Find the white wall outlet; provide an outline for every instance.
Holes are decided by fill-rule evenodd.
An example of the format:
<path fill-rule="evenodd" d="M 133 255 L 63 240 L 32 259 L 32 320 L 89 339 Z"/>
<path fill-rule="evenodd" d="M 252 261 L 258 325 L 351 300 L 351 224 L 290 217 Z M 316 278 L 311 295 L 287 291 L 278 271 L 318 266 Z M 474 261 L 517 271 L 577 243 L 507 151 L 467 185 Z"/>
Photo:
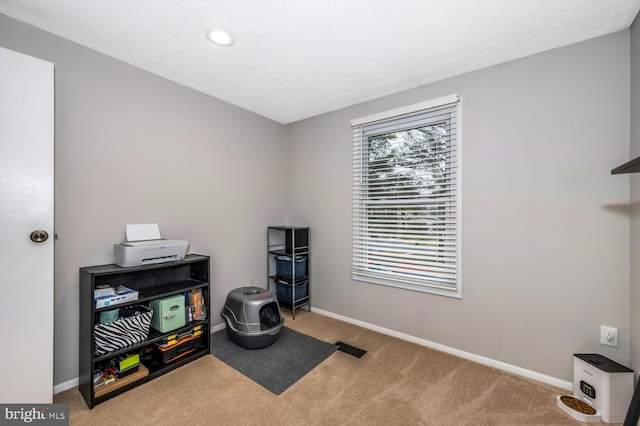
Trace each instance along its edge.
<path fill-rule="evenodd" d="M 254 277 L 253 275 L 249 275 L 248 278 L 248 285 L 251 287 L 255 286 L 254 285 Z"/>
<path fill-rule="evenodd" d="M 603 325 L 601 326 L 600 341 L 601 344 L 616 347 L 618 347 L 618 332 L 617 328 L 605 326 Z"/>

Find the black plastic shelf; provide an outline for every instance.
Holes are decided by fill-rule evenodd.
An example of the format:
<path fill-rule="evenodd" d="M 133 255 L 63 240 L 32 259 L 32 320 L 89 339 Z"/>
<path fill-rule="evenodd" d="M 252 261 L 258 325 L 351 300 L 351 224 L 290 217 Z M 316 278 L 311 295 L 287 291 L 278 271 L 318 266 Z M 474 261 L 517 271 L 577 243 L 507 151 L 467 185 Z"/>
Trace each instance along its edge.
<path fill-rule="evenodd" d="M 276 275 L 272 275 L 268 278 L 275 280 L 280 280 L 286 282 L 290 284 L 301 282 L 307 280 L 308 282 L 309 277 L 310 276 L 306 275 L 299 277 L 295 277 L 294 279 L 286 278 Z"/>
<path fill-rule="evenodd" d="M 154 363 L 146 364 L 142 363 L 149 371 L 148 375 L 136 381 L 121 387 L 98 397 L 94 397 L 93 400 L 94 406 L 121 394 L 168 372 L 184 365 L 208 354 L 210 349 L 203 347 L 173 362 L 159 366 Z"/>
<path fill-rule="evenodd" d="M 146 340 L 121 349 L 97 356 L 95 352 L 95 339 L 94 330 L 99 318 L 99 313 L 108 310 L 146 304 L 156 299 L 183 293 L 195 289 L 202 289 L 202 295 L 205 308 L 210 311 L 210 292 L 209 274 L 210 260 L 208 256 L 189 254 L 184 260 L 137 267 L 123 268 L 114 264 L 83 267 L 79 269 L 80 280 L 79 291 L 79 369 L 78 388 L 89 408 L 114 397 L 209 353 L 210 353 L 210 313 L 207 319 L 187 322 L 184 326 L 166 333 L 151 328 Z M 185 332 L 199 325 L 204 329 L 201 340 L 202 347 L 193 352 L 167 364 L 156 363 L 150 358 L 141 363 L 151 371 L 148 375 L 133 382 L 114 389 L 103 395 L 96 397 L 93 377 L 96 370 L 102 368 L 109 359 L 127 353 L 138 353 L 143 354 L 153 349 L 155 345 L 168 336 Z M 138 292 L 138 299 L 96 309 L 94 303 L 93 295 L 96 288 L 103 285 L 117 286 L 122 285 Z"/>
<path fill-rule="evenodd" d="M 611 174 L 618 174 L 631 173 L 640 172 L 640 156 L 634 159 L 615 168 L 611 170 Z"/>
<path fill-rule="evenodd" d="M 163 333 L 151 328 L 147 339 L 139 343 L 114 351 L 98 356 L 94 357 L 94 363 L 104 361 L 117 356 L 137 350 L 151 344 L 159 341 L 168 336 L 186 331 L 199 325 L 203 325 L 203 330 L 208 330 L 207 326 L 208 322 L 207 320 L 197 320 L 187 323 L 184 327 L 168 332 Z"/>
<path fill-rule="evenodd" d="M 295 319 L 296 310 L 305 306 L 311 311 L 310 294 L 309 290 L 310 282 L 310 238 L 309 227 L 297 226 L 269 226 L 267 230 L 267 288 L 271 289 L 275 286 L 274 292 L 279 296 L 278 301 L 281 307 L 292 311 L 292 319 Z M 295 297 L 295 288 L 297 284 L 307 281 L 307 295 L 291 303 L 281 301 L 281 297 L 292 301 Z M 289 270 L 289 264 L 283 265 L 282 260 L 278 260 L 278 256 L 285 256 L 289 257 L 293 278 L 285 278 L 277 274 L 277 270 L 286 275 L 281 268 L 285 267 Z M 296 276 L 298 265 L 293 260 L 298 257 L 306 257 L 306 270 L 304 275 Z M 284 282 L 291 286 L 290 295 L 288 289 L 283 289 Z"/>
<path fill-rule="evenodd" d="M 160 295 L 164 297 L 185 292 L 194 289 L 206 287 L 208 283 L 193 279 L 158 285 L 151 287 L 147 287 L 141 290 L 139 290 L 138 299 L 125 302 L 100 308 L 96 308 L 94 312 L 99 312 L 107 310 L 140 304 L 150 301 L 156 298 Z"/>
<path fill-rule="evenodd" d="M 271 254 L 281 256 L 292 256 L 295 254 L 296 256 L 300 255 L 301 256 L 308 255 L 309 249 L 308 251 L 308 247 L 305 247 L 301 248 L 296 248 L 295 252 L 294 252 L 290 250 L 288 251 L 284 249 L 269 250 L 269 254 Z"/>
<path fill-rule="evenodd" d="M 289 310 L 293 310 L 305 306 L 309 304 L 309 296 L 305 296 L 305 297 L 299 299 L 293 304 L 292 304 L 278 300 L 279 306 L 282 308 Z"/>

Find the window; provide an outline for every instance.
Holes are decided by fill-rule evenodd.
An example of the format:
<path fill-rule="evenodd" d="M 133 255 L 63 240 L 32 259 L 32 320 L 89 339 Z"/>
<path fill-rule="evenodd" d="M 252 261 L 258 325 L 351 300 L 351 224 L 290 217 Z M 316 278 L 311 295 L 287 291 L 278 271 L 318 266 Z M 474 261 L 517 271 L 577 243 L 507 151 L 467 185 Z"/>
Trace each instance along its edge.
<path fill-rule="evenodd" d="M 412 106 L 353 120 L 353 230 L 352 267 L 353 279 L 414 290 L 457 297 L 461 297 L 460 276 L 460 225 L 459 114 L 459 99 L 457 94 Z"/>

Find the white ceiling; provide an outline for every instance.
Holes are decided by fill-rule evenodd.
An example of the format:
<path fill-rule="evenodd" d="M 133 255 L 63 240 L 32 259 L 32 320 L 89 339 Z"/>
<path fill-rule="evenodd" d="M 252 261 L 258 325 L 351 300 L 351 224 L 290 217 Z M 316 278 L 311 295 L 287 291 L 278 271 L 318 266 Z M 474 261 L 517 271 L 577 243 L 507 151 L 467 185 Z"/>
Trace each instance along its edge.
<path fill-rule="evenodd" d="M 288 123 L 467 72 L 613 32 L 629 28 L 640 7 L 640 0 L 249 0 L 231 1 L 209 0 L 0 0 L 1 13 L 281 123 Z M 206 40 L 205 30 L 221 26 L 232 31 L 237 39 L 234 46 L 226 48 L 215 46 Z"/>

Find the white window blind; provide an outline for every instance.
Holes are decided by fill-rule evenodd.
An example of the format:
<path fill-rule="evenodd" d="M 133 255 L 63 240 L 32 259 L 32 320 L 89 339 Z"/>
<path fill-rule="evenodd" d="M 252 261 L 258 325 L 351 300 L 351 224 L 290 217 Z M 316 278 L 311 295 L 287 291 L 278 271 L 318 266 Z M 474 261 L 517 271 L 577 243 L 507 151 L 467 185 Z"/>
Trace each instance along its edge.
<path fill-rule="evenodd" d="M 460 297 L 459 271 L 460 267 L 460 209 L 458 145 L 458 96 L 452 96 L 352 121 L 353 135 L 353 208 L 352 271 L 354 279 L 395 286 L 415 290 Z"/>

